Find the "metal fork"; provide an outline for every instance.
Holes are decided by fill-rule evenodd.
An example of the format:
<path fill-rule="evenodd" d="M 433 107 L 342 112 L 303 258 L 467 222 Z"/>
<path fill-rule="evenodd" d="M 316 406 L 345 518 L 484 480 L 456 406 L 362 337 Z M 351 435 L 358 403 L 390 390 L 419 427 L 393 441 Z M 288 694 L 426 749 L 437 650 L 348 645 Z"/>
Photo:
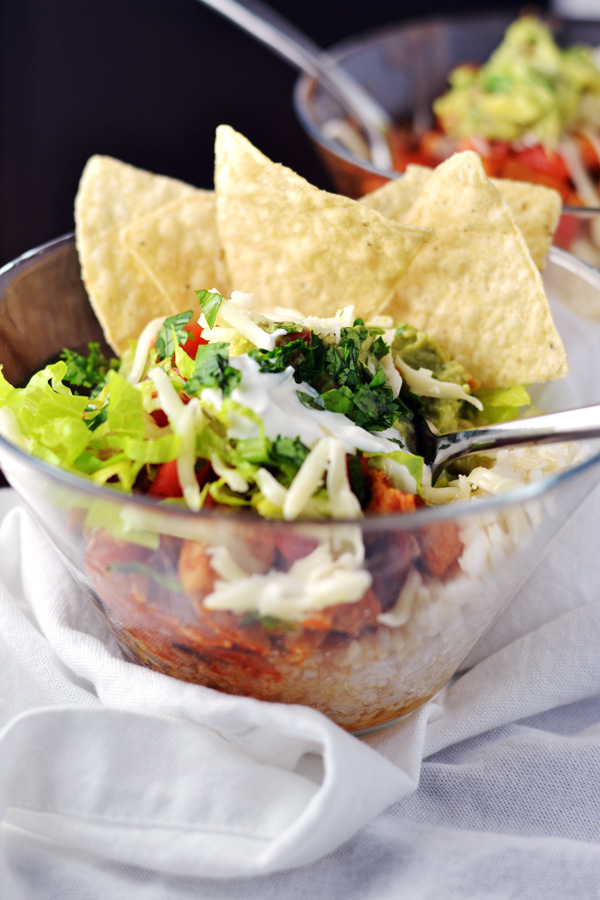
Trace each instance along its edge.
<path fill-rule="evenodd" d="M 417 452 L 432 469 L 432 484 L 436 481 L 443 470 L 450 462 L 470 454 L 508 447 L 576 440 L 586 438 L 600 437 L 600 404 L 552 413 L 441 435 L 437 435 L 424 417 L 417 417 L 413 423 L 415 429 Z"/>

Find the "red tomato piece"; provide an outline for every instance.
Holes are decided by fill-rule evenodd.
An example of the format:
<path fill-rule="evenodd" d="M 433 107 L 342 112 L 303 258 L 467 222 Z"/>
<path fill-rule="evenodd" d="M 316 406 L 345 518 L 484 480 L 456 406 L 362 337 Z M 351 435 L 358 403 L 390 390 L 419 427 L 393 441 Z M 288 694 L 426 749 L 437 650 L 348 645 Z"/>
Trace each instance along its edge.
<path fill-rule="evenodd" d="M 459 144 L 457 148 L 459 152 L 469 150 L 473 150 L 479 154 L 481 159 L 484 170 L 489 177 L 496 177 L 500 175 L 502 170 L 503 165 L 510 151 L 510 145 L 508 141 L 494 140 L 487 140 L 474 138 L 462 140 Z"/>
<path fill-rule="evenodd" d="M 581 222 L 586 220 L 578 220 L 574 215 L 561 215 L 553 236 L 553 244 L 564 249 L 568 250 L 571 246 L 578 230 Z"/>
<path fill-rule="evenodd" d="M 183 497 L 183 492 L 179 480 L 177 469 L 177 460 L 160 464 L 155 478 L 148 492 L 150 496 L 161 497 Z"/>
<path fill-rule="evenodd" d="M 200 326 L 198 322 L 192 320 L 185 326 L 185 330 L 191 335 L 183 346 L 184 351 L 193 359 L 195 358 L 197 350 L 200 345 L 209 343 L 202 336 L 202 326 Z"/>
<path fill-rule="evenodd" d="M 504 162 L 502 166 L 501 177 L 514 180 L 539 184 L 558 190 L 564 202 L 572 190 L 568 180 L 560 180 L 547 173 L 524 164 L 517 158 L 509 157 Z"/>
<path fill-rule="evenodd" d="M 557 181 L 564 182 L 569 180 L 569 171 L 562 157 L 556 152 L 541 145 L 535 145 L 535 146 L 524 148 L 518 151 L 513 151 L 513 155 L 516 160 L 534 171 L 540 172 Z"/>
<path fill-rule="evenodd" d="M 151 416 L 152 416 L 156 424 L 160 427 L 165 427 L 168 423 L 168 418 L 165 412 L 162 409 L 158 409 L 151 412 Z"/>
<path fill-rule="evenodd" d="M 178 477 L 177 464 L 177 460 L 174 460 L 160 464 L 155 478 L 147 493 L 151 496 L 158 497 L 183 497 L 183 491 Z M 197 470 L 196 474 L 196 478 L 200 487 L 202 487 L 210 477 L 212 470 L 210 462 L 205 460 Z"/>

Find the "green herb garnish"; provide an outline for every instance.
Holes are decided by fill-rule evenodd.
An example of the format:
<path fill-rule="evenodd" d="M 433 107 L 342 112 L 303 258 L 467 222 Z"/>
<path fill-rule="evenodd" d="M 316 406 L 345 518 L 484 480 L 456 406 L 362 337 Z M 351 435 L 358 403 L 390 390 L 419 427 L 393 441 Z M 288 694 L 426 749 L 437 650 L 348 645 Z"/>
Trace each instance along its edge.
<path fill-rule="evenodd" d="M 185 386 L 186 393 L 193 394 L 206 387 L 217 387 L 221 389 L 224 396 L 228 396 L 241 380 L 242 372 L 228 365 L 228 345 L 222 342 L 210 344 L 200 345 L 197 351 L 192 374 Z"/>
<path fill-rule="evenodd" d="M 224 298 L 220 293 L 206 290 L 197 290 L 196 294 L 209 328 L 214 327 L 219 309 Z"/>
<path fill-rule="evenodd" d="M 109 370 L 118 368 L 119 363 L 118 359 L 109 359 L 105 357 L 100 348 L 99 343 L 89 342 L 89 354 L 86 356 L 75 351 L 67 349 L 60 354 L 60 359 L 67 363 L 67 371 L 62 381 L 73 388 L 82 387 L 84 391 L 75 391 L 75 393 L 83 393 L 98 392 L 104 387 Z"/>
<path fill-rule="evenodd" d="M 190 310 L 168 317 L 164 322 L 159 331 L 155 343 L 155 347 L 159 359 L 163 359 L 172 357 L 175 351 L 176 345 L 183 346 L 186 342 L 190 335 L 185 327 L 189 322 L 193 315 L 193 311 Z"/>

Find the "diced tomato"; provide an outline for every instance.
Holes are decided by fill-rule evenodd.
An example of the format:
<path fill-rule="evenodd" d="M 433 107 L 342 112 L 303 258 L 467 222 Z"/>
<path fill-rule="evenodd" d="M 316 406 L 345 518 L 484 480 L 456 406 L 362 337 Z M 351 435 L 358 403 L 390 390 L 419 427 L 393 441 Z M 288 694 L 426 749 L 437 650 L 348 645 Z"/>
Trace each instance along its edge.
<path fill-rule="evenodd" d="M 157 425 L 162 428 L 169 424 L 169 420 L 167 414 L 161 409 L 155 409 L 150 414 Z M 184 393 L 179 394 L 182 404 L 187 405 L 190 401 L 190 397 Z M 152 396 L 156 397 L 158 393 L 154 392 Z"/>
<path fill-rule="evenodd" d="M 168 418 L 165 412 L 161 409 L 158 409 L 151 412 L 151 415 L 156 423 L 160 428 L 165 427 L 168 423 Z"/>
<path fill-rule="evenodd" d="M 419 148 L 412 147 L 407 139 L 406 133 L 392 130 L 389 134 L 389 146 L 394 169 L 399 172 L 404 172 L 408 164 L 415 164 L 429 166 L 433 164 L 429 161 L 425 153 Z"/>
<path fill-rule="evenodd" d="M 192 318 L 184 327 L 184 330 L 189 333 L 190 336 L 183 346 L 184 351 L 193 359 L 195 358 L 198 346 L 202 344 L 206 344 L 209 342 L 206 339 L 202 338 L 202 326 Z M 155 343 L 154 339 L 151 344 L 152 348 Z"/>
<path fill-rule="evenodd" d="M 560 248 L 568 250 L 571 246 L 582 221 L 573 215 L 564 214 L 560 218 L 553 236 L 553 243 Z M 577 197 L 564 198 L 566 202 L 571 205 L 579 205 L 579 201 Z"/>
<path fill-rule="evenodd" d="M 569 180 L 569 171 L 562 157 L 554 151 L 541 145 L 537 145 L 517 150 L 513 150 L 511 156 L 525 166 L 535 171 L 543 174 L 554 180 L 562 182 Z"/>
<path fill-rule="evenodd" d="M 195 358 L 198 346 L 209 342 L 202 337 L 202 327 L 192 319 L 184 328 L 191 335 L 183 346 L 184 351 L 193 359 Z"/>
<path fill-rule="evenodd" d="M 479 154 L 482 161 L 483 167 L 488 177 L 497 177 L 501 175 L 503 166 L 510 152 L 510 145 L 508 141 L 494 140 L 483 140 L 474 138 L 462 140 L 459 144 L 457 150 L 461 152 L 468 150 L 473 150 Z"/>
<path fill-rule="evenodd" d="M 199 467 L 197 463 L 196 474 L 196 478 L 198 483 L 200 487 L 203 487 L 206 482 L 210 480 L 210 477 L 212 473 L 212 467 L 209 461 L 205 460 Z"/>
<path fill-rule="evenodd" d="M 500 177 L 508 178 L 514 180 L 539 184 L 558 190 L 564 202 L 571 191 L 570 183 L 565 179 L 558 179 L 548 173 L 541 170 L 530 167 L 515 157 L 508 157 L 503 164 Z"/>
<path fill-rule="evenodd" d="M 149 495 L 157 497 L 183 497 L 183 492 L 179 480 L 177 469 L 177 460 L 163 463 L 159 466 L 157 474 L 149 490 Z"/>
<path fill-rule="evenodd" d="M 160 464 L 155 478 L 148 492 L 149 496 L 160 497 L 183 497 L 183 491 L 179 480 L 177 468 L 177 460 Z M 211 472 L 211 467 L 210 462 L 204 461 L 200 468 L 196 471 L 196 476 L 199 486 L 202 487 L 209 477 Z"/>
<path fill-rule="evenodd" d="M 448 158 L 456 149 L 456 141 L 447 137 L 440 129 L 431 129 L 423 133 L 420 140 L 420 154 L 422 158 L 422 164 L 431 167 L 435 167 L 442 161 Z"/>

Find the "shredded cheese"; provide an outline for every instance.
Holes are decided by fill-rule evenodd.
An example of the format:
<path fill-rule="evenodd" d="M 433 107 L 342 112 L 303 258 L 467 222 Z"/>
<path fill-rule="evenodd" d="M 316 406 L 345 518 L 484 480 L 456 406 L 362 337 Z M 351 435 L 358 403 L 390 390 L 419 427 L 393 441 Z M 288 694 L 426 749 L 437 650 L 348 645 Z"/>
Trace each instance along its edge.
<path fill-rule="evenodd" d="M 469 402 L 479 410 L 483 410 L 483 405 L 479 399 L 467 393 L 462 386 L 449 382 L 440 381 L 434 378 L 432 371 L 423 367 L 417 370 L 408 366 L 398 354 L 394 359 L 394 363 L 413 393 L 418 395 L 432 398 L 457 399 Z"/>
<path fill-rule="evenodd" d="M 362 513 L 360 503 L 356 495 L 352 492 L 348 478 L 346 462 L 346 454 L 342 443 L 334 438 L 329 438 L 328 442 L 329 460 L 326 483 L 331 505 L 332 514 L 334 518 L 344 519 L 361 517 Z"/>
<path fill-rule="evenodd" d="M 297 518 L 303 511 L 308 501 L 319 487 L 327 468 L 329 455 L 329 438 L 322 438 L 316 442 L 309 454 L 300 467 L 287 493 L 283 507 L 283 515 L 285 519 L 290 520 Z"/>
<path fill-rule="evenodd" d="M 227 465 L 216 453 L 212 453 L 210 461 L 213 469 L 218 476 L 224 479 L 227 485 L 234 491 L 238 493 L 244 493 L 248 491 L 249 486 L 247 480 L 235 469 Z"/>
<path fill-rule="evenodd" d="M 273 350 L 276 344 L 277 337 L 286 333 L 284 329 L 279 329 L 271 334 L 266 333 L 252 318 L 250 314 L 240 308 L 230 301 L 223 300 L 219 309 L 218 317 L 223 320 L 226 324 L 234 328 L 257 347 L 266 350 Z"/>
<path fill-rule="evenodd" d="M 274 314 L 268 317 L 274 320 L 281 320 L 282 316 L 287 321 L 298 324 L 309 329 L 321 337 L 334 337 L 336 344 L 341 340 L 341 328 L 353 326 L 355 319 L 355 307 L 351 305 L 338 310 L 333 317 L 304 316 L 296 310 L 276 309 Z"/>
<path fill-rule="evenodd" d="M 393 358 L 391 352 L 390 352 L 379 361 L 386 376 L 388 384 L 392 391 L 393 397 L 396 398 L 399 396 L 402 384 L 402 378 L 398 370 L 394 364 Z"/>
<path fill-rule="evenodd" d="M 127 377 L 127 381 L 134 385 L 140 382 L 144 371 L 150 348 L 164 322 L 166 317 L 159 317 L 150 321 L 143 330 L 138 341 L 131 369 Z"/>
<path fill-rule="evenodd" d="M 177 459 L 177 471 L 185 502 L 192 511 L 199 511 L 201 503 L 200 491 L 195 474 L 196 450 L 196 438 L 198 429 L 204 419 L 201 404 L 198 398 L 192 398 L 187 405 L 182 402 L 165 371 L 157 367 L 149 371 L 149 377 L 155 385 L 161 406 L 175 431 L 180 435 L 180 450 Z"/>
<path fill-rule="evenodd" d="M 281 485 L 273 475 L 266 469 L 261 467 L 256 474 L 256 482 L 259 488 L 267 500 L 275 506 L 282 508 L 287 494 L 287 489 Z"/>
<path fill-rule="evenodd" d="M 300 621 L 312 612 L 339 604 L 359 601 L 371 584 L 371 575 L 361 568 L 364 560 L 364 549 L 359 531 L 358 537 L 338 535 L 337 540 L 325 539 L 308 555 L 294 562 L 286 573 L 275 571 L 264 574 L 253 573 L 240 578 L 240 566 L 225 547 L 208 548 L 212 566 L 221 579 L 215 585 L 214 591 L 204 599 L 204 606 L 209 609 L 230 610 L 239 614 L 252 611 L 264 616 L 274 616 L 285 621 Z"/>

